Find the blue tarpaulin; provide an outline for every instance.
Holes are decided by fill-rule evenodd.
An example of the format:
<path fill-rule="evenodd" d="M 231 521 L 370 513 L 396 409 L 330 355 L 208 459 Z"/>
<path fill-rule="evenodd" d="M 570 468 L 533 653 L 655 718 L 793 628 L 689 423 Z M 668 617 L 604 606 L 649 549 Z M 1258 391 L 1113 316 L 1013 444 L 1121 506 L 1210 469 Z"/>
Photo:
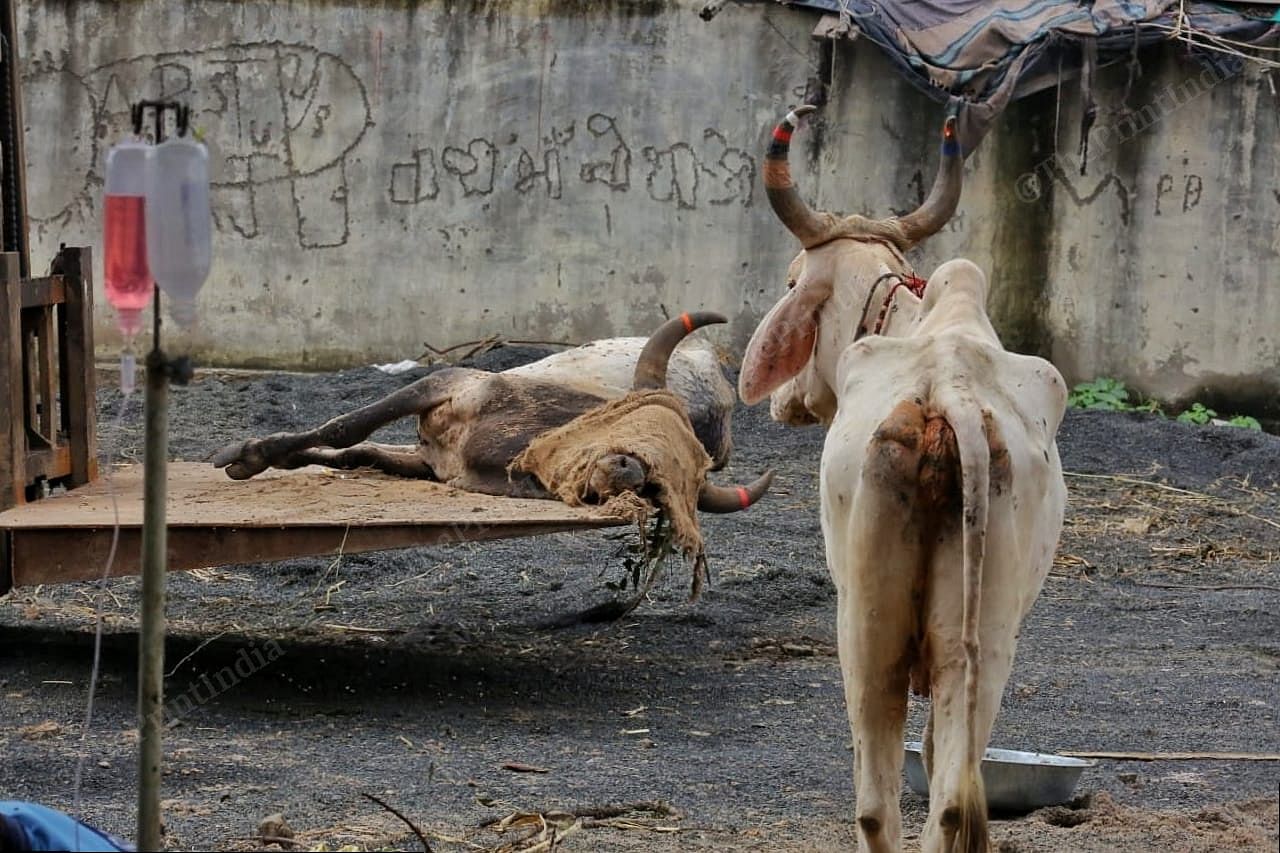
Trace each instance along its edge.
<path fill-rule="evenodd" d="M 1221 76 L 1237 73 L 1244 60 L 1241 54 L 1256 46 L 1274 45 L 1280 36 L 1276 5 L 1193 2 L 1174 0 L 950 0 L 778 0 L 784 4 L 839 15 L 851 31 L 881 47 L 906 78 L 938 100 L 956 99 L 961 111 L 961 137 L 979 135 L 1010 100 L 1056 84 L 1084 69 L 1086 91 L 1093 67 L 1135 57 L 1140 47 L 1166 41 L 1184 44 L 1199 61 L 1214 65 Z"/>
<path fill-rule="evenodd" d="M 927 91 L 957 95 L 978 101 L 988 100 L 1016 67 L 1015 97 L 1040 88 L 1038 77 L 1057 76 L 1058 56 L 1078 67 L 1081 46 L 1087 41 L 1095 42 L 1102 62 L 1126 57 L 1135 47 L 1175 39 L 1201 44 L 1196 53 L 1206 59 L 1234 59 L 1230 41 L 1248 45 L 1274 43 L 1280 35 L 1276 7 L 1253 4 L 1180 3 L 1175 0 L 1099 0 L 1089 3 L 1072 0 L 1025 0 L 1021 2 L 970 0 L 783 0 L 784 4 L 844 15 L 858 32 L 884 49 L 911 79 Z"/>

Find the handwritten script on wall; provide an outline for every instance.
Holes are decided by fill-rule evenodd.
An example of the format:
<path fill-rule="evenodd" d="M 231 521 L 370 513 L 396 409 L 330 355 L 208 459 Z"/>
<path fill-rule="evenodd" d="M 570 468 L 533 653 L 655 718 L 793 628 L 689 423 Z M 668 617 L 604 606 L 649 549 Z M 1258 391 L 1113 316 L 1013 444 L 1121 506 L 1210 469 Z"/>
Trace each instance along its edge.
<path fill-rule="evenodd" d="M 716 128 L 707 128 L 689 138 L 653 144 L 639 137 L 652 128 L 626 128 L 617 116 L 588 110 L 537 129 L 513 127 L 474 135 L 435 130 L 412 135 L 423 144 L 389 157 L 369 132 L 378 125 L 362 75 L 343 57 L 304 44 L 272 41 L 134 56 L 80 71 L 46 57 L 31 61 L 24 79 L 28 102 L 64 104 L 51 149 L 29 145 L 29 175 L 36 192 L 30 210 L 33 226 L 47 229 L 96 222 L 105 149 L 129 127 L 129 103 L 142 97 L 182 99 L 192 105 L 192 125 L 201 129 L 217 166 L 214 174 L 215 226 L 222 233 L 247 240 L 278 239 L 290 232 L 303 251 L 346 246 L 352 233 L 351 162 L 367 156 L 382 188 L 360 186 L 358 193 L 382 192 L 393 205 L 462 205 L 504 193 L 548 203 L 591 193 L 628 194 L 683 210 L 753 203 L 757 159 Z"/>

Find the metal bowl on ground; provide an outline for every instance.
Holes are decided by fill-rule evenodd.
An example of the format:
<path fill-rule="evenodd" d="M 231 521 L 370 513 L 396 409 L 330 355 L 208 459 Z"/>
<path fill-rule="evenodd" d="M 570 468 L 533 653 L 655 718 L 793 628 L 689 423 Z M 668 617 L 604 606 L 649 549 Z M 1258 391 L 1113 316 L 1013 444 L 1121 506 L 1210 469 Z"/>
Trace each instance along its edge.
<path fill-rule="evenodd" d="M 981 766 L 981 775 L 984 783 L 989 811 L 1026 811 L 1069 802 L 1083 770 L 1096 764 L 1092 761 L 1056 755 L 1001 749 L 986 749 Z M 907 783 L 914 793 L 928 797 L 928 780 L 923 767 L 920 742 L 906 742 L 904 746 Z"/>

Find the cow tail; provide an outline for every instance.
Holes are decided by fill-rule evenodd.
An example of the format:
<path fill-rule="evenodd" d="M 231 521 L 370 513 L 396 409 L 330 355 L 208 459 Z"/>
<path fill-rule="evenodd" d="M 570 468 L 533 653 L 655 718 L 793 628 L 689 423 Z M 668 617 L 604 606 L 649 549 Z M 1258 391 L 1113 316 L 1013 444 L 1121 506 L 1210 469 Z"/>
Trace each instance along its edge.
<path fill-rule="evenodd" d="M 980 773 L 981 751 L 977 728 L 980 608 L 988 514 L 990 470 L 990 450 L 980 408 L 973 400 L 953 398 L 949 403 L 944 402 L 943 413 L 956 437 L 962 487 L 963 606 L 962 641 L 965 658 L 965 685 L 966 777 L 960 788 L 960 819 L 952 849 L 961 853 L 986 853 L 988 840 L 986 796 Z"/>

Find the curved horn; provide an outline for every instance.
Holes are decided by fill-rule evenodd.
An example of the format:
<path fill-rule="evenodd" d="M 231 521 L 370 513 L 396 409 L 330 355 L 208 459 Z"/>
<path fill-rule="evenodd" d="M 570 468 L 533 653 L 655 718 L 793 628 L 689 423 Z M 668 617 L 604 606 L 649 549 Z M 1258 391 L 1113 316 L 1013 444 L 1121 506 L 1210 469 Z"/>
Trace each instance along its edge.
<path fill-rule="evenodd" d="M 715 312 L 695 312 L 683 314 L 666 322 L 650 336 L 639 356 L 633 378 L 633 390 L 662 389 L 666 387 L 667 368 L 670 355 L 683 338 L 702 326 L 727 322 L 727 318 Z"/>
<path fill-rule="evenodd" d="M 705 481 L 698 496 L 698 509 L 705 512 L 716 513 L 729 513 L 747 509 L 765 494 L 774 477 L 774 471 L 770 469 L 748 486 L 723 487 Z"/>
<path fill-rule="evenodd" d="M 801 117 L 816 111 L 817 107 L 810 105 L 803 105 L 790 112 L 774 129 L 762 170 L 767 197 L 776 215 L 806 249 L 821 242 L 827 229 L 827 222 L 807 206 L 793 183 L 790 171 L 788 157 L 791 137 Z"/>
<path fill-rule="evenodd" d="M 924 239 L 938 232 L 954 214 L 961 194 L 964 158 L 956 134 L 956 118 L 949 115 L 944 123 L 939 168 L 929 194 L 921 206 L 911 213 L 901 217 L 899 221 L 908 238 L 914 243 Z"/>

